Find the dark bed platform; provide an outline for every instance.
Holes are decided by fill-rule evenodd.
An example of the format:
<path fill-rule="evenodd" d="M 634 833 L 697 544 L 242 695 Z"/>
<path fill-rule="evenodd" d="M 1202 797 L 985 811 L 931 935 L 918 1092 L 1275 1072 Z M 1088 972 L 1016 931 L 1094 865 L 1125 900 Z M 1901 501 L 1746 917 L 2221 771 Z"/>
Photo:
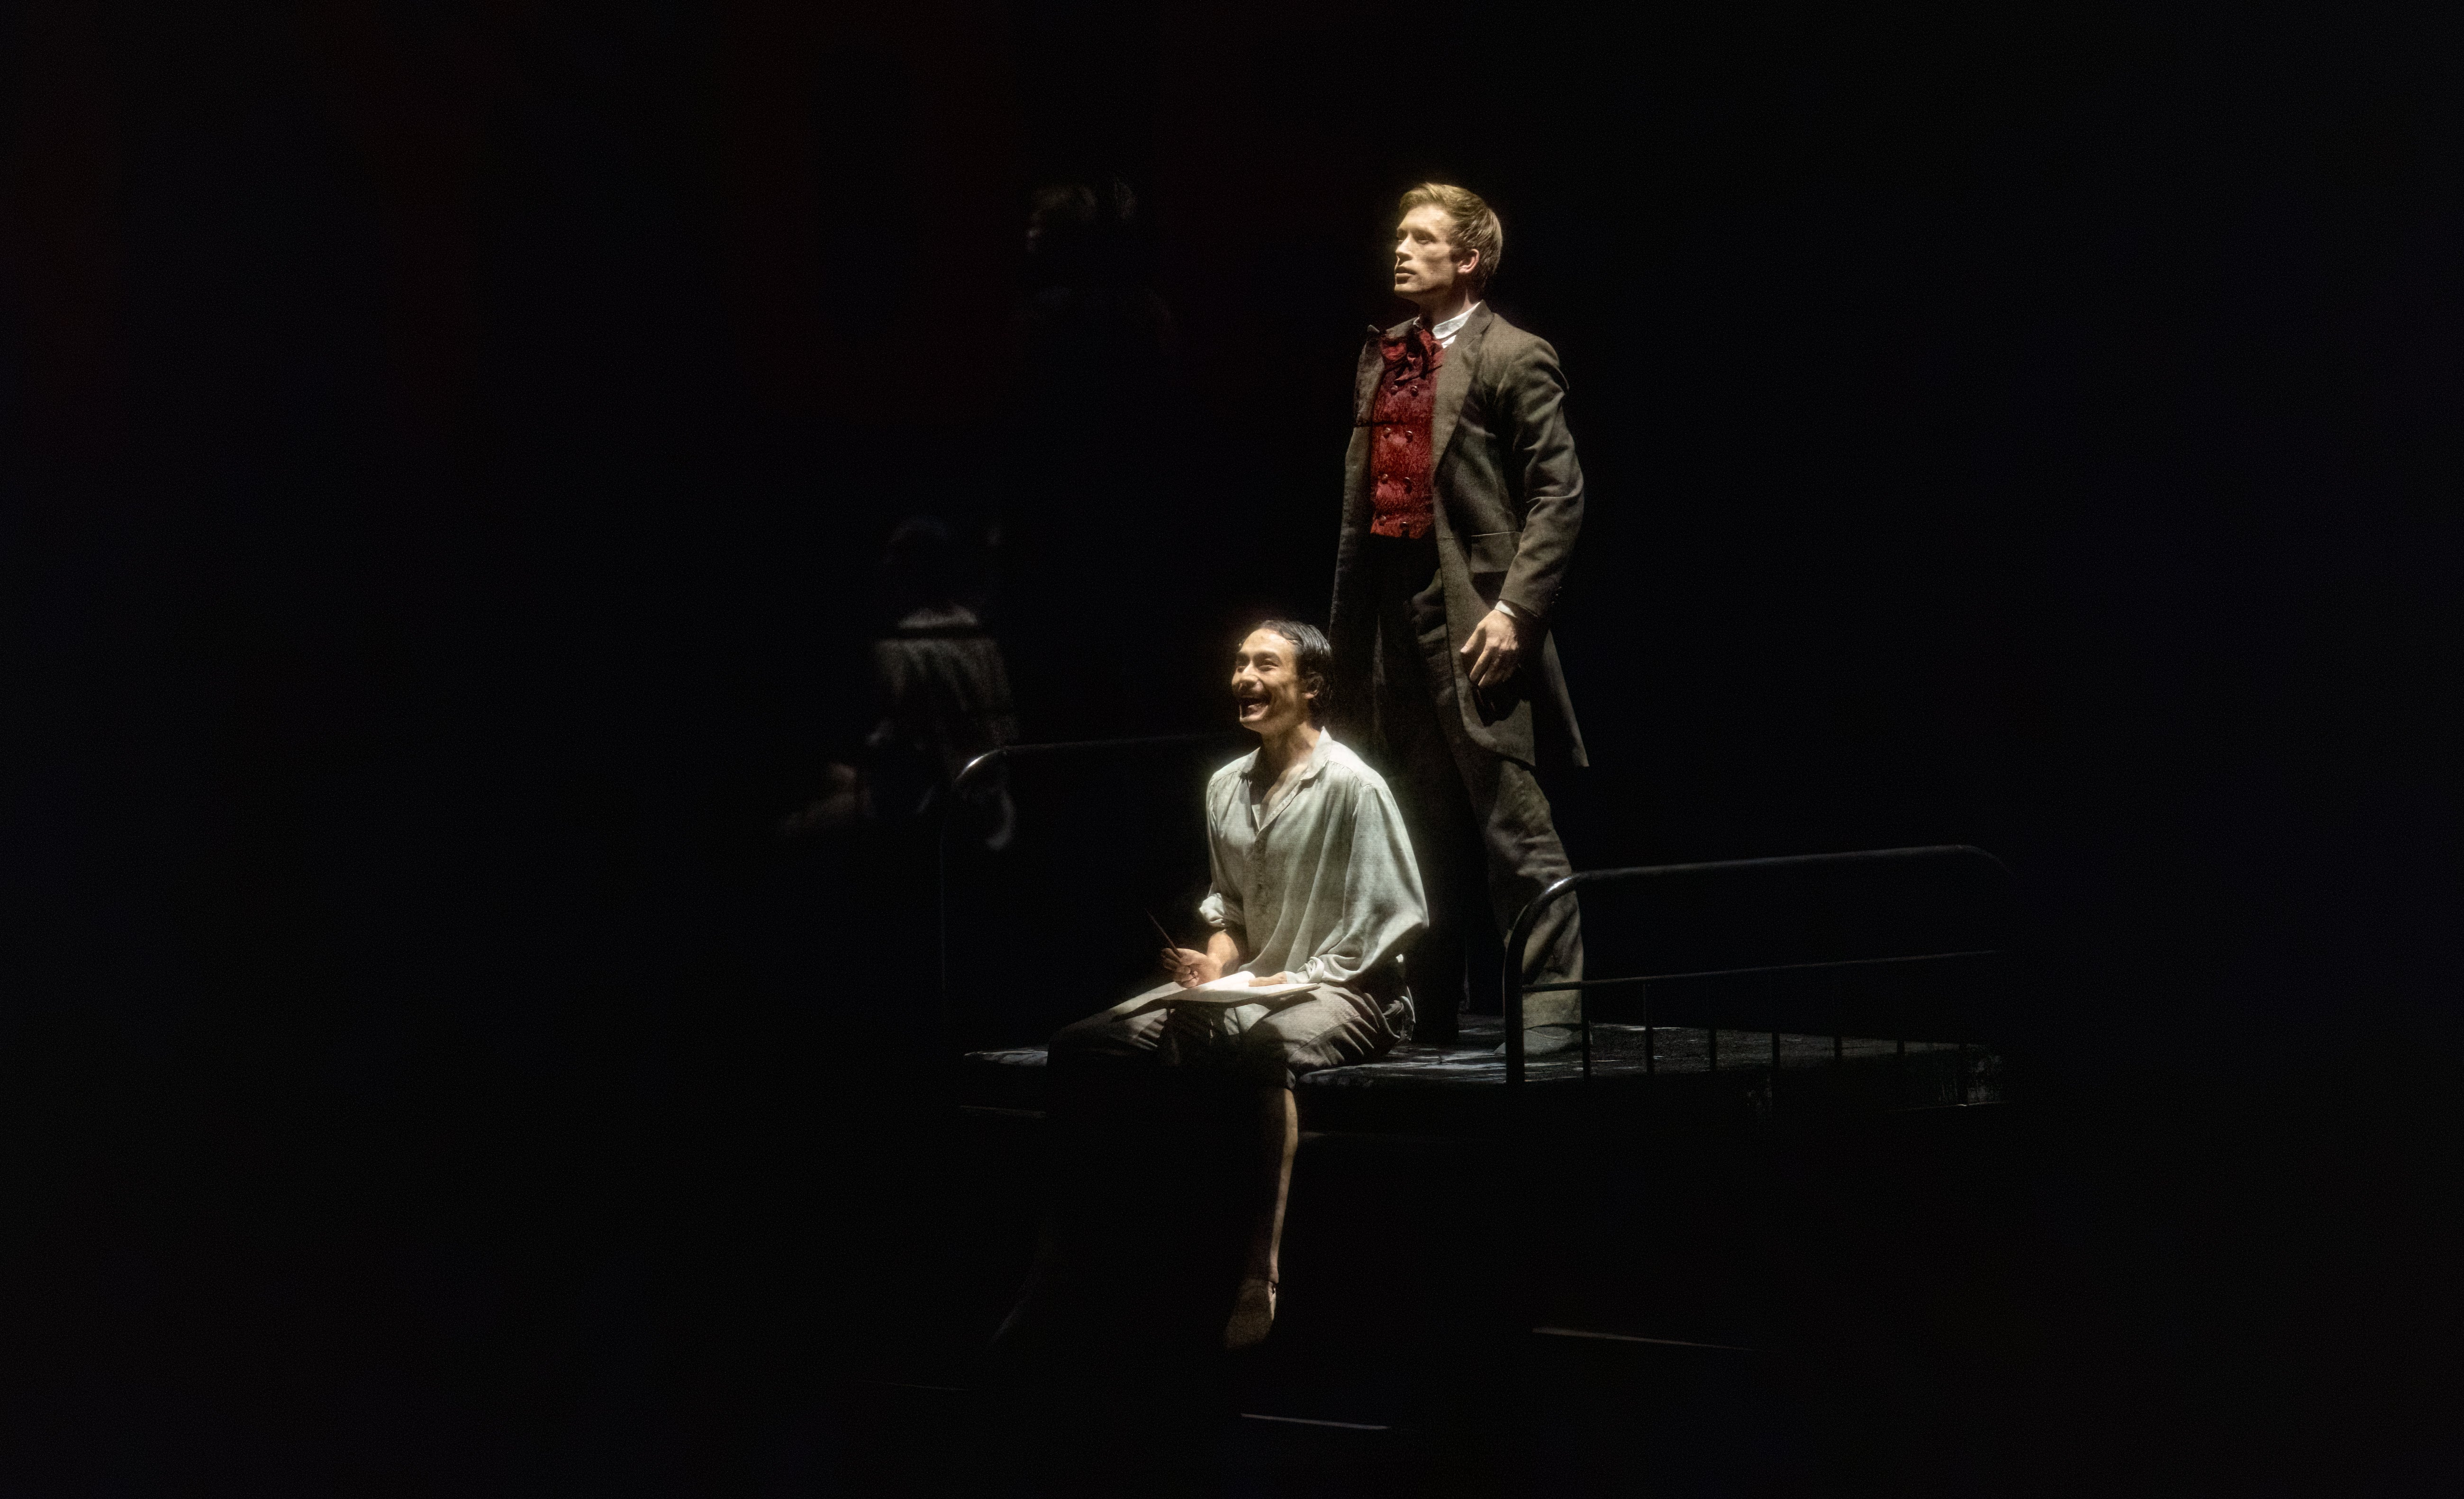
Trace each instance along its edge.
<path fill-rule="evenodd" d="M 1379 1061 L 1306 1075 L 1297 1090 L 1306 1131 L 1406 1135 L 1467 1135 L 1579 1119 L 1653 1129 L 1777 1125 L 2004 1102 L 2006 1067 L 1995 1042 L 2029 1001 L 2012 875 L 1996 857 L 1971 846 L 1942 845 L 1586 871 L 1562 878 L 1529 905 L 1507 936 L 1494 1014 L 1463 1014 L 1453 1043 L 1408 1042 Z M 1150 893 L 1188 880 L 1188 851 L 1203 846 L 1187 785 L 1227 747 L 1221 734 L 1008 747 L 980 757 L 958 780 L 1015 770 L 1021 802 L 1070 801 L 1141 835 L 1119 842 L 1117 867 L 1090 870 L 1062 842 L 1013 869 L 955 848 L 944 824 L 941 856 L 941 1004 L 962 1107 L 1028 1115 L 1044 1109 L 1045 1047 L 1013 1044 L 1084 1013 L 1085 1001 L 1025 989 L 979 970 L 1001 954 L 1050 947 L 1054 932 L 1103 930 L 1088 913 L 1135 912 Z M 1591 975 L 1580 982 L 1517 985 L 1527 937 L 1546 905 L 1581 897 Z M 1580 989 L 1591 1052 L 1531 1057 L 1500 1055 L 1532 992 Z M 1000 994 L 998 1007 L 960 995 Z M 1139 920 L 1132 943 L 1152 941 Z"/>
<path fill-rule="evenodd" d="M 1777 1123 L 1851 1113 L 1999 1103 L 2002 1099 L 2002 1058 L 1991 1049 L 1951 1044 L 1672 1026 L 1595 1024 L 1592 1028 L 1592 1080 L 1586 1085 L 1577 1050 L 1528 1059 L 1525 1091 L 1530 1109 L 1545 1114 L 1588 1104 L 1661 1112 L 1709 1122 Z M 1314 1131 L 1450 1133 L 1492 1126 L 1501 1119 L 1507 1092 L 1500 1017 L 1466 1015 L 1453 1046 L 1406 1042 L 1379 1061 L 1307 1074 L 1297 1088 L 1304 1128 Z M 967 1108 L 1041 1112 L 1046 1057 L 1043 1046 L 969 1051 L 960 1062 L 958 1096 Z"/>

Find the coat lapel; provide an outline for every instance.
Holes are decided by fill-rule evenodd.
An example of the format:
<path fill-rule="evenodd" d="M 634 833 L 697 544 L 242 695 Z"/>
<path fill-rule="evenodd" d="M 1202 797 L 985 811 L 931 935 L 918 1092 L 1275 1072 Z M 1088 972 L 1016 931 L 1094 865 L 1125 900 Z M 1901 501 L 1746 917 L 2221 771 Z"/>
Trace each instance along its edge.
<path fill-rule="evenodd" d="M 1476 309 L 1457 336 L 1440 366 L 1432 414 L 1431 450 L 1433 474 L 1442 465 L 1465 398 L 1492 314 L 1485 302 Z"/>

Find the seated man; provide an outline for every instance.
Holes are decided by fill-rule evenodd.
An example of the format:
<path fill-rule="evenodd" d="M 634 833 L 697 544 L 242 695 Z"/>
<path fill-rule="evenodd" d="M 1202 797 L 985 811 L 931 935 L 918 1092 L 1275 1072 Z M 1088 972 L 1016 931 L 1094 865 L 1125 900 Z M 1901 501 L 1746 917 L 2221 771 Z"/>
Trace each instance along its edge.
<path fill-rule="evenodd" d="M 1397 805 L 1382 779 L 1321 728 L 1328 703 L 1331 648 L 1321 630 L 1276 619 L 1248 633 L 1236 653 L 1231 684 L 1241 725 L 1259 736 L 1259 749 L 1214 773 L 1206 791 L 1213 889 L 1199 909 L 1212 932 L 1204 949 L 1166 948 L 1161 957 L 1171 981 L 1060 1031 L 1049 1046 L 1056 1123 L 1066 1122 L 1090 1076 L 1102 1069 L 1156 1066 L 1204 1069 L 1254 1092 L 1260 1149 L 1243 1273 L 1223 1341 L 1236 1351 L 1263 1341 L 1274 1317 L 1280 1232 L 1298 1131 L 1292 1082 L 1303 1072 L 1374 1059 L 1409 1035 L 1413 1015 L 1399 958 L 1426 926 L 1424 894 Z M 1002 1337 L 1021 1325 L 1060 1253 L 1060 1211 L 1047 1218 L 1035 1273 Z M 1255 987 L 1308 985 L 1247 1004 L 1197 987 L 1240 973 Z"/>

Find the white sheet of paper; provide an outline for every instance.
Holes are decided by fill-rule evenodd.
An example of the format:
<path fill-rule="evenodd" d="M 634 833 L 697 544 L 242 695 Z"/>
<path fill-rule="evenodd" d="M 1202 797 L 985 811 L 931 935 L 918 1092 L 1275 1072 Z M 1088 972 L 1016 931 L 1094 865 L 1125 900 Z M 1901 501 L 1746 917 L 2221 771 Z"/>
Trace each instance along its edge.
<path fill-rule="evenodd" d="M 1196 987 L 1159 996 L 1147 1006 L 1177 1004 L 1227 1007 L 1283 1000 L 1305 994 L 1316 986 L 1304 982 L 1253 986 L 1247 974 L 1235 974 Z"/>

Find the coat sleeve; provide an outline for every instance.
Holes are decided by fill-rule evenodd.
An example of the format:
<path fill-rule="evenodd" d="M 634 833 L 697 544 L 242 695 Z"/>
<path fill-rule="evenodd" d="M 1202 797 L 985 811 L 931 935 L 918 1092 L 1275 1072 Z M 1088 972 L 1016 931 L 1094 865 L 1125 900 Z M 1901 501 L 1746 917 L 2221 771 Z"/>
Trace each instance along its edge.
<path fill-rule="evenodd" d="M 1518 490 L 1523 515 L 1516 553 L 1500 590 L 1501 598 L 1544 623 L 1551 618 L 1581 524 L 1584 506 L 1584 483 L 1564 411 L 1565 383 L 1553 346 L 1535 337 L 1500 375 L 1496 403 L 1506 439 L 1505 459 L 1509 482 Z"/>

